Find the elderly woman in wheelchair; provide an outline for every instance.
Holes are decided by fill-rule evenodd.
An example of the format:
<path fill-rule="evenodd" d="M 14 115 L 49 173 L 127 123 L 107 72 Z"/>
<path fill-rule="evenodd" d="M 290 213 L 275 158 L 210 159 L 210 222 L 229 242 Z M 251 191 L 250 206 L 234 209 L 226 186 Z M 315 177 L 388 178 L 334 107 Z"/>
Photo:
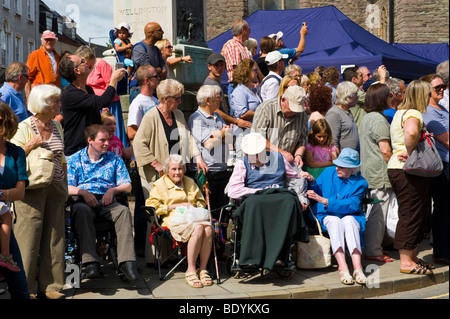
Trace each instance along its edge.
<path fill-rule="evenodd" d="M 212 248 L 213 236 L 213 229 L 206 210 L 204 197 L 194 180 L 188 177 L 184 176 L 185 170 L 185 165 L 180 155 L 172 154 L 167 159 L 164 166 L 164 175 L 154 183 L 150 196 L 145 205 L 155 208 L 156 214 L 162 216 L 162 226 L 169 229 L 174 240 L 180 242 L 187 243 L 187 257 L 188 267 L 185 276 L 185 280 L 188 285 L 194 288 L 199 288 L 212 285 L 212 280 L 206 268 Z M 200 259 L 199 268 L 197 272 L 196 263 L 198 256 Z"/>
<path fill-rule="evenodd" d="M 305 242 L 309 241 L 308 234 L 302 212 L 308 208 L 309 202 L 306 194 L 308 181 L 314 183 L 314 179 L 309 173 L 300 172 L 284 159 L 281 153 L 275 152 L 266 152 L 266 139 L 259 133 L 250 133 L 242 139 L 242 148 L 245 155 L 243 160 L 239 160 L 236 164 L 228 186 L 228 195 L 233 199 L 239 199 L 241 202 L 234 214 L 238 222 L 242 224 L 242 236 L 240 241 L 239 256 L 234 257 L 239 259 L 239 268 L 259 268 L 271 270 L 275 267 L 283 267 L 289 269 L 295 269 L 289 255 L 293 239 Z"/>

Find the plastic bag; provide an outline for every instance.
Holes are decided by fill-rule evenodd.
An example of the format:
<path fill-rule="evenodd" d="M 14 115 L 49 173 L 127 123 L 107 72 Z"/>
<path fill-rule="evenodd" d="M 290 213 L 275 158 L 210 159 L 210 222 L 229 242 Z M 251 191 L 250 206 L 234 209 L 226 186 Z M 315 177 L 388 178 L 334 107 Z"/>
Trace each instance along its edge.
<path fill-rule="evenodd" d="M 175 213 L 171 218 L 171 223 L 173 226 L 183 224 L 188 224 L 193 222 L 209 220 L 209 212 L 205 208 L 199 207 L 194 207 L 180 206 L 175 209 Z"/>
<path fill-rule="evenodd" d="M 389 203 L 387 216 L 386 227 L 388 235 L 392 238 L 395 238 L 396 226 L 397 226 L 398 218 L 398 204 L 396 196 L 394 193 L 392 193 L 389 200 Z"/>

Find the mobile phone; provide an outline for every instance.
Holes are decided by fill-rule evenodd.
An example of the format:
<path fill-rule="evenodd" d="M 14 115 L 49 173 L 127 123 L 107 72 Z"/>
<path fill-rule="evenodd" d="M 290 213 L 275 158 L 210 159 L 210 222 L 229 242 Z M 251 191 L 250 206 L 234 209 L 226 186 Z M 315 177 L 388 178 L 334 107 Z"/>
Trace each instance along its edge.
<path fill-rule="evenodd" d="M 124 63 L 118 62 L 117 62 L 115 66 L 115 70 L 119 69 L 124 68 Z"/>
<path fill-rule="evenodd" d="M 302 26 L 305 26 L 306 24 L 306 22 L 304 22 L 303 21 Z"/>

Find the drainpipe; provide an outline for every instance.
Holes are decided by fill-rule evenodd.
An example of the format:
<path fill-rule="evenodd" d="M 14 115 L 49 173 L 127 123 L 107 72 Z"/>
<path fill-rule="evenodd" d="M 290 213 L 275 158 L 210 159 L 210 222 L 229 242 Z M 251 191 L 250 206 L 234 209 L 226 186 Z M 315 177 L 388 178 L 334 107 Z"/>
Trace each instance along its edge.
<path fill-rule="evenodd" d="M 394 0 L 389 0 L 389 43 L 392 44 L 394 43 Z"/>

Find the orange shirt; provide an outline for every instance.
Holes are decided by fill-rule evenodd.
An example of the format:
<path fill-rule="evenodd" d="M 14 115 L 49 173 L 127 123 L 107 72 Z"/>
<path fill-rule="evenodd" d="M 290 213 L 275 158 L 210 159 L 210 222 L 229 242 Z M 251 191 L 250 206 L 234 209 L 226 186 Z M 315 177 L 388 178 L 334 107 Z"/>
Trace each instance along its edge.
<path fill-rule="evenodd" d="M 29 79 L 34 87 L 35 86 L 41 84 L 52 84 L 61 87 L 61 82 L 60 77 L 58 71 L 56 71 L 56 75 L 54 73 L 50 57 L 42 46 L 37 50 L 33 51 L 28 58 L 27 65 L 29 68 Z M 53 50 L 55 58 L 57 64 L 59 64 L 60 59 L 58 54 Z"/>

